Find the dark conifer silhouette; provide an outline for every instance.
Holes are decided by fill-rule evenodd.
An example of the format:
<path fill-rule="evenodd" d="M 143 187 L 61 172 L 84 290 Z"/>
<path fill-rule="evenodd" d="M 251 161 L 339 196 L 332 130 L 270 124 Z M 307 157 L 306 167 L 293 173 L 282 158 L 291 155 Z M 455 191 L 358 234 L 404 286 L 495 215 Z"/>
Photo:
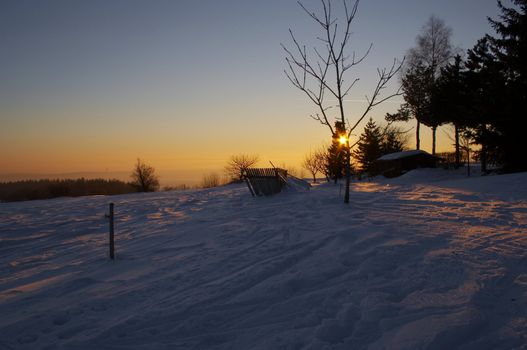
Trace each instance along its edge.
<path fill-rule="evenodd" d="M 521 127 L 527 114 L 527 0 L 512 0 L 516 8 L 508 8 L 498 1 L 501 14 L 499 20 L 489 19 L 490 23 L 497 33 L 496 37 L 488 35 L 480 39 L 468 52 L 465 63 L 459 55 L 449 64 L 441 65 L 448 61 L 448 54 L 452 52 L 445 46 L 444 55 L 435 56 L 431 55 L 426 59 L 418 52 L 424 52 L 431 47 L 424 45 L 421 51 L 410 51 L 407 67 L 402 79 L 405 102 L 397 113 L 386 117 L 387 121 L 407 120 L 414 116 L 418 121 L 417 134 L 420 121 L 433 128 L 444 123 L 452 123 L 455 128 L 456 164 L 459 165 L 461 148 L 465 148 L 472 142 L 481 145 L 478 155 L 483 173 L 487 172 L 489 164 L 501 165 L 502 169 L 507 172 L 527 170 L 527 140 Z M 417 47 L 426 41 L 419 39 Z M 444 38 L 450 37 L 447 29 Z M 463 138 L 464 147 L 459 144 Z"/>
<path fill-rule="evenodd" d="M 389 124 L 385 126 L 383 130 L 382 135 L 381 151 L 382 155 L 386 154 L 399 152 L 403 151 L 407 149 L 407 132 L 398 127 Z"/>
<path fill-rule="evenodd" d="M 441 73 L 434 86 L 431 103 L 431 113 L 435 119 L 441 121 L 441 123 L 452 123 L 454 127 L 455 157 L 455 167 L 459 168 L 461 161 L 460 135 L 468 125 L 467 117 L 468 111 L 468 107 L 466 103 L 468 99 L 468 88 L 466 85 L 466 73 L 464 70 L 464 65 L 460 55 L 456 55 L 453 62 L 442 68 Z"/>
<path fill-rule="evenodd" d="M 402 79 L 402 89 L 405 102 L 399 109 L 397 113 L 393 114 L 387 114 L 386 119 L 388 122 L 401 121 L 408 121 L 413 118 L 416 120 L 416 149 L 420 149 L 420 126 L 422 122 L 430 112 L 430 94 L 431 88 L 430 69 L 419 63 L 407 69 Z"/>
<path fill-rule="evenodd" d="M 381 130 L 374 121 L 370 118 L 364 129 L 363 133 L 361 134 L 355 150 L 354 151 L 354 156 L 360 165 L 360 171 L 371 176 L 375 174 L 374 167 L 375 169 L 375 162 L 382 154 L 383 144 L 383 136 Z"/>
<path fill-rule="evenodd" d="M 499 20 L 489 19 L 491 25 L 497 33 L 497 37 L 488 37 L 491 49 L 501 70 L 504 85 L 501 94 L 503 103 L 499 112 L 495 117 L 494 126 L 498 132 L 498 146 L 497 151 L 505 171 L 527 171 L 527 139 L 524 134 L 524 129 L 518 126 L 524 125 L 527 117 L 527 0 L 511 0 L 518 8 L 507 8 L 498 0 L 498 7 L 502 13 Z"/>

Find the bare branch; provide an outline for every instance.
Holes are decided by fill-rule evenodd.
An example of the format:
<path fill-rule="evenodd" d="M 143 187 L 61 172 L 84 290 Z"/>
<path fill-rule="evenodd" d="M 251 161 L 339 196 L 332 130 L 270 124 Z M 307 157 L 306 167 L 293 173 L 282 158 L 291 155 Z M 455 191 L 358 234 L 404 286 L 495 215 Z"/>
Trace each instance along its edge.
<path fill-rule="evenodd" d="M 310 76 L 321 84 L 325 85 L 325 88 L 329 90 L 335 97 L 337 94 L 330 85 L 326 82 L 325 78 L 325 74 L 330 65 L 330 56 L 328 53 L 328 58 L 324 60 L 320 63 L 328 68 L 321 70 L 324 74 L 319 74 L 315 68 L 310 63 L 308 59 L 306 50 L 305 46 L 301 47 L 293 33 L 292 30 L 289 30 L 292 39 L 298 54 L 296 55 L 284 45 L 282 43 L 281 45 L 288 57 L 291 62 L 306 74 Z M 317 68 L 319 63 L 317 62 Z"/>
<path fill-rule="evenodd" d="M 400 96 L 402 94 L 400 86 L 396 92 L 389 95 L 385 97 L 381 98 L 381 93 L 386 87 L 388 83 L 401 69 L 404 63 L 404 59 L 399 63 L 394 59 L 393 63 L 390 69 L 387 72 L 386 68 L 382 69 L 378 69 L 379 79 L 376 86 L 373 91 L 371 98 L 367 98 L 368 104 L 366 108 L 361 116 L 351 128 L 350 126 L 348 133 L 348 138 L 352 133 L 371 110 L 371 109 L 384 102 L 396 96 Z"/>
<path fill-rule="evenodd" d="M 310 12 L 300 1 L 296 1 L 299 5 L 308 15 L 310 17 L 323 27 L 325 30 L 326 28 L 326 24 L 318 18 L 318 17 L 314 12 Z M 323 0 L 322 2 L 325 8 L 325 4 Z"/>
<path fill-rule="evenodd" d="M 357 78 L 348 86 L 343 94 L 343 97 L 346 97 L 347 96 L 349 92 L 353 87 L 353 86 L 361 79 Z M 347 125 L 349 125 L 348 123 Z"/>
<path fill-rule="evenodd" d="M 366 51 L 364 55 L 358 60 L 355 60 L 355 53 L 354 51 L 353 57 L 352 64 L 351 62 L 350 67 L 360 64 L 369 54 L 373 46 L 373 43 L 371 43 L 369 47 Z"/>

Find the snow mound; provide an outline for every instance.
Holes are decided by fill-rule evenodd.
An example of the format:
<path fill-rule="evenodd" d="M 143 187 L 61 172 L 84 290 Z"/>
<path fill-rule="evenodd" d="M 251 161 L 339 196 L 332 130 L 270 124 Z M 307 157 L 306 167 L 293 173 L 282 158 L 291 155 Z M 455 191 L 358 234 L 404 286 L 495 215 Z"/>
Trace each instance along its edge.
<path fill-rule="evenodd" d="M 296 191 L 294 192 L 310 190 L 311 186 L 308 182 L 302 179 L 292 176 L 289 175 L 286 180 L 286 190 L 289 191 Z"/>
<path fill-rule="evenodd" d="M 430 183 L 450 180 L 465 179 L 467 178 L 466 171 L 465 169 L 450 170 L 437 167 L 439 168 L 420 168 L 411 170 L 405 173 L 398 177 L 387 179 L 385 181 L 390 183 L 405 184 Z M 471 178 L 476 178 L 480 176 L 474 176 Z"/>
<path fill-rule="evenodd" d="M 430 154 L 422 150 L 409 150 L 407 151 L 395 152 L 381 156 L 378 160 L 386 160 L 384 161 L 390 160 L 394 160 L 417 155 L 422 154 L 431 156 Z"/>

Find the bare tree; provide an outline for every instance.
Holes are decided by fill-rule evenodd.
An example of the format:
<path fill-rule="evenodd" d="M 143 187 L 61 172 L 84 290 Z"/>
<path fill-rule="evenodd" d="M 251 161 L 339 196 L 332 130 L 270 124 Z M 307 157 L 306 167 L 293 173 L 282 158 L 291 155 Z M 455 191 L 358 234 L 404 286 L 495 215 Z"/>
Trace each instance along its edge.
<path fill-rule="evenodd" d="M 442 19 L 432 15 L 421 29 L 421 33 L 415 38 L 416 46 L 408 50 L 407 57 L 407 67 L 414 67 L 417 65 L 422 65 L 429 68 L 433 79 L 437 79 L 441 73 L 441 68 L 445 66 L 451 61 L 454 56 L 454 49 L 451 43 L 452 29 L 446 25 Z"/>
<path fill-rule="evenodd" d="M 306 94 L 309 100 L 318 107 L 318 112 L 311 117 L 329 128 L 332 138 L 336 136 L 329 113 L 331 99 L 336 99 L 338 110 L 336 120 L 341 123 L 346 134 L 337 136 L 346 138 L 343 147 L 346 153 L 346 186 L 344 202 L 349 204 L 349 192 L 351 172 L 351 148 L 355 145 L 350 145 L 349 138 L 353 132 L 372 109 L 390 98 L 399 95 L 399 90 L 385 97 L 381 97 L 381 92 L 385 89 L 388 83 L 400 69 L 402 64 L 394 60 L 390 68 L 377 69 L 378 81 L 370 96 L 366 96 L 367 104 L 364 110 L 354 122 L 349 122 L 345 111 L 344 100 L 349 94 L 352 87 L 358 82 L 359 78 L 348 80 L 346 75 L 366 58 L 370 52 L 372 44 L 363 55 L 358 56 L 354 53 L 347 53 L 351 35 L 351 26 L 357 12 L 359 0 L 342 0 L 343 7 L 341 11 L 334 11 L 331 0 L 321 0 L 322 11 L 318 13 L 310 11 L 299 1 L 299 4 L 304 11 L 320 27 L 322 34 L 318 39 L 322 43 L 321 47 L 314 47 L 309 52 L 305 45 L 300 44 L 290 29 L 290 35 L 293 43 L 291 48 L 281 45 L 286 53 L 287 68 L 285 72 L 288 78 L 294 86 Z M 336 13 L 343 14 L 343 20 L 336 17 Z M 328 94 L 330 99 L 326 99 Z"/>
<path fill-rule="evenodd" d="M 159 190 L 159 181 L 158 177 L 155 173 L 155 168 L 146 164 L 138 158 L 133 171 L 131 175 L 132 180 L 132 184 L 141 192 L 151 192 Z"/>
<path fill-rule="evenodd" d="M 220 177 L 217 173 L 213 172 L 210 173 L 205 175 L 204 175 L 201 182 L 201 187 L 204 188 L 211 188 L 220 186 L 221 182 Z"/>
<path fill-rule="evenodd" d="M 328 150 L 329 146 L 325 144 L 324 143 L 321 147 L 314 152 L 315 160 L 318 171 L 319 172 L 323 174 L 328 182 L 330 181 L 330 176 L 328 166 L 329 153 Z"/>
<path fill-rule="evenodd" d="M 317 161 L 316 153 L 315 152 L 311 152 L 305 156 L 302 162 L 302 167 L 311 173 L 311 174 L 313 178 L 313 182 L 316 183 L 317 182 L 316 175 L 319 171 L 319 167 Z"/>
<path fill-rule="evenodd" d="M 239 181 L 243 180 L 243 176 L 245 171 L 249 168 L 257 164 L 259 160 L 259 155 L 254 155 L 241 154 L 237 155 L 232 155 L 229 160 L 225 168 L 225 172 L 228 177 L 232 180 Z"/>
<path fill-rule="evenodd" d="M 431 15 L 428 20 L 422 28 L 421 32 L 416 38 L 416 46 L 408 50 L 407 57 L 407 64 L 404 70 L 403 85 L 413 85 L 405 88 L 404 98 L 407 103 L 415 112 L 414 116 L 417 121 L 417 128 L 416 135 L 417 149 L 419 149 L 419 124 L 422 123 L 432 128 L 432 154 L 435 154 L 436 142 L 436 131 L 438 126 L 442 124 L 442 121 L 434 116 L 429 107 L 433 88 L 441 73 L 441 68 L 445 67 L 454 57 L 454 49 L 451 43 L 452 29 L 447 26 L 443 20 Z M 420 76 L 411 78 L 411 77 L 417 71 Z M 425 95 L 421 97 L 411 96 L 412 94 Z M 416 100 L 420 101 L 416 104 Z"/>

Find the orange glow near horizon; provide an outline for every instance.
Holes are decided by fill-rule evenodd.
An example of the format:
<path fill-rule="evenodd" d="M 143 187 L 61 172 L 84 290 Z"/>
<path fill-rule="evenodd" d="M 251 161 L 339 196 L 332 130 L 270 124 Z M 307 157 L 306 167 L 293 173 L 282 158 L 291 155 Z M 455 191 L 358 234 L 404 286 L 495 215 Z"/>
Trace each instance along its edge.
<path fill-rule="evenodd" d="M 220 118 L 206 121 L 202 118 L 164 117 L 169 112 L 150 110 L 150 115 L 157 123 L 149 123 L 140 118 L 141 114 L 127 109 L 110 111 L 106 120 L 92 118 L 90 110 L 78 112 L 76 120 L 67 120 L 63 117 L 54 116 L 50 111 L 40 111 L 41 119 L 36 119 L 31 125 L 19 122 L 17 113 L 12 114 L 14 122 L 9 122 L 0 129 L 0 181 L 23 179 L 28 174 L 39 175 L 72 174 L 79 177 L 83 174 L 97 173 L 101 176 L 115 177 L 124 180 L 129 180 L 129 173 L 138 157 L 155 168 L 163 185 L 199 182 L 204 174 L 215 172 L 221 174 L 229 157 L 234 154 L 257 154 L 261 157 L 259 166 L 269 166 L 269 160 L 278 166 L 301 170 L 301 161 L 306 154 L 331 140 L 330 131 L 307 118 L 313 107 L 304 101 L 285 102 L 277 105 L 265 105 L 254 113 L 250 121 L 243 119 L 246 110 L 234 111 L 226 104 L 217 107 L 228 112 L 220 112 Z M 438 130 L 438 152 L 452 150 L 451 141 Z M 421 142 L 424 150 L 430 151 L 431 139 L 429 129 L 421 128 Z M 382 123 L 380 116 L 392 105 L 377 109 L 373 116 L 378 123 Z M 187 110 L 174 110 L 175 115 L 186 116 Z M 411 130 L 408 147 L 412 148 L 415 143 Z M 206 137 L 196 141 L 196 130 Z M 198 110 L 199 115 L 205 115 L 209 109 Z M 410 122 L 404 126 L 409 129 L 414 125 Z M 345 144 L 347 140 L 344 136 L 339 141 Z M 17 178 L 15 174 L 21 174 L 23 178 Z M 440 127 L 445 131 L 449 127 Z"/>
<path fill-rule="evenodd" d="M 289 30 L 301 33 L 302 43 L 311 49 L 318 45 L 319 29 L 294 1 L 257 2 L 237 1 L 164 1 L 160 2 L 78 1 L 66 6 L 61 2 L 7 1 L 0 12 L 0 30 L 3 49 L 0 64 L 0 181 L 22 179 L 28 175 L 37 176 L 99 174 L 127 179 L 138 157 L 157 170 L 162 185 L 178 182 L 198 181 L 209 172 L 221 174 L 229 156 L 237 154 L 258 154 L 261 166 L 268 167 L 270 161 L 277 166 L 300 169 L 304 156 L 333 141 L 333 131 L 310 118 L 318 109 L 302 92 L 292 86 L 283 73 L 287 65 L 281 44 L 291 46 Z M 378 78 L 378 69 L 391 65 L 394 59 L 401 60 L 430 13 L 435 13 L 454 29 L 453 43 L 464 43 L 464 48 L 472 47 L 489 29 L 487 16 L 496 17 L 498 8 L 493 2 L 477 3 L 473 0 L 454 6 L 413 0 L 403 12 L 399 3 L 385 2 L 383 6 L 397 11 L 379 11 L 376 2 L 364 2 L 352 31 L 357 34 L 347 52 L 366 52 L 373 42 L 375 49 L 344 79 L 357 82 L 344 103 L 345 114 L 352 126 L 364 111 Z M 381 126 L 387 113 L 395 113 L 402 102 L 402 98 L 394 98 L 379 105 L 368 114 Z M 453 147 L 441 128 L 437 133 L 437 151 L 450 151 Z M 431 132 L 424 126 L 420 131 L 423 150 L 431 152 Z M 414 147 L 415 122 L 403 125 L 409 132 L 409 149 Z M 350 139 L 339 141 L 345 144 L 354 143 L 364 127 L 359 124 Z M 397 90 L 399 83 L 395 78 L 383 93 L 383 97 Z M 328 120 L 335 120 L 337 109 L 328 109 Z M 459 16 L 461 7 L 471 16 Z M 328 99 L 326 108 L 336 103 Z"/>
<path fill-rule="evenodd" d="M 37 135 L 38 129 L 26 137 L 6 135 L 0 139 L 2 154 L 0 158 L 0 181 L 16 180 L 16 174 L 26 175 L 67 174 L 74 176 L 101 176 L 129 180 L 129 174 L 138 157 L 155 168 L 163 185 L 199 182 L 204 174 L 215 172 L 221 175 L 228 158 L 234 154 L 257 154 L 261 157 L 258 166 L 267 167 L 270 160 L 277 166 L 301 170 L 301 161 L 306 154 L 330 140 L 330 134 L 326 129 L 300 116 L 281 123 L 285 126 L 278 132 L 272 127 L 261 126 L 259 135 L 252 135 L 242 126 L 231 125 L 214 133 L 208 127 L 207 134 L 215 135 L 206 142 L 197 142 L 191 132 L 186 133 L 172 124 L 160 130 L 138 138 L 138 133 L 125 133 L 115 136 L 87 134 L 80 132 L 69 137 Z M 438 138 L 438 152 L 452 150 L 447 137 Z M 427 130 L 423 130 L 421 141 L 425 151 L 431 143 Z M 290 130 L 298 130 L 297 123 L 301 124 L 302 133 L 291 134 Z M 339 142 L 345 144 L 347 139 L 342 137 Z M 409 147 L 414 146 L 414 140 L 410 139 Z M 247 130 L 253 129 L 248 125 Z"/>

